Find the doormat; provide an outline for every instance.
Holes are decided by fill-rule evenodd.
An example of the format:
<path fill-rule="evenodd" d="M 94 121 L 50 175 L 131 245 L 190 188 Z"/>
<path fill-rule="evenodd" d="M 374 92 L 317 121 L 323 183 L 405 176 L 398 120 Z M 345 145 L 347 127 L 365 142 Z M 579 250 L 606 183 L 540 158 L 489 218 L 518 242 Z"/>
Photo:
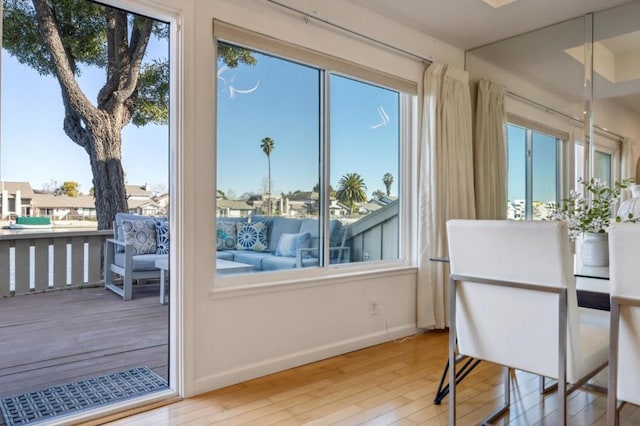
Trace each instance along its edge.
<path fill-rule="evenodd" d="M 15 426 L 30 425 L 50 420 L 55 417 L 67 415 L 72 413 L 113 403 L 169 388 L 167 382 L 148 367 L 144 366 L 124 371 L 63 385 L 50 387 L 46 389 L 4 398 L 0 401 L 0 408 L 7 426 Z"/>

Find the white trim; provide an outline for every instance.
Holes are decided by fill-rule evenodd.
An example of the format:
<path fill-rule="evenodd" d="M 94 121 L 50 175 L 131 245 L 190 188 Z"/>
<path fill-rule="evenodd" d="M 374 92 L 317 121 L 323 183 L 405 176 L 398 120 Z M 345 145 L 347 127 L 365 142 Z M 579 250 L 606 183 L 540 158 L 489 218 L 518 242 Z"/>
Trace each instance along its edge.
<path fill-rule="evenodd" d="M 54 417 L 44 422 L 59 425 L 76 425 L 82 422 L 87 422 L 91 420 L 99 419 L 107 416 L 139 407 L 143 407 L 151 404 L 169 399 L 175 396 L 175 392 L 169 388 L 169 390 L 151 394 L 138 398 L 130 399 L 117 403 L 100 407 L 90 410 L 80 412 L 80 413 L 62 417 Z"/>
<path fill-rule="evenodd" d="M 210 292 L 210 296 L 212 300 L 240 297 L 259 294 L 287 291 L 305 288 L 338 284 L 343 284 L 347 278 L 349 282 L 366 281 L 373 277 L 377 278 L 384 277 L 395 277 L 407 275 L 413 275 L 417 272 L 417 267 L 411 267 L 405 265 L 392 268 L 388 267 L 384 268 L 379 267 L 374 269 L 369 266 L 365 271 L 362 270 L 347 274 L 343 273 L 338 275 L 330 276 L 325 275 L 302 278 L 297 274 L 295 278 L 290 278 L 286 280 L 270 281 L 266 283 L 262 279 L 258 283 L 221 286 L 214 287 Z M 369 262 L 369 264 L 378 264 L 383 265 L 387 262 Z M 246 283 L 246 279 L 240 282 Z M 263 277 L 264 275 L 258 274 Z"/>
<path fill-rule="evenodd" d="M 399 326 L 386 330 L 379 331 L 329 344 L 316 347 L 246 365 L 197 379 L 195 385 L 195 393 L 201 393 L 238 383 L 298 366 L 321 360 L 392 340 L 412 335 L 420 331 L 414 323 Z"/>
<path fill-rule="evenodd" d="M 170 103 L 170 161 L 169 182 L 171 198 L 170 207 L 171 211 L 170 232 L 177 238 L 172 238 L 171 265 L 172 285 L 170 291 L 170 299 L 169 344 L 169 390 L 130 399 L 107 406 L 72 414 L 63 418 L 52 418 L 51 421 L 57 424 L 77 424 L 81 421 L 85 421 L 143 406 L 184 394 L 184 358 L 185 346 L 181 330 L 185 329 L 184 322 L 185 318 L 178 294 L 182 290 L 179 286 L 182 276 L 183 251 L 184 241 L 181 237 L 183 233 L 178 230 L 179 224 L 176 219 L 182 213 L 184 202 L 173 202 L 181 192 L 176 189 L 184 185 L 179 171 L 183 169 L 184 133 L 183 119 L 184 115 L 184 91 L 182 85 L 184 78 L 184 34 L 181 30 L 186 12 L 194 8 L 190 0 L 183 0 L 179 6 L 170 1 L 165 5 L 158 4 L 159 0 L 102 0 L 103 4 L 122 8 L 126 11 L 144 15 L 170 24 L 170 69 L 171 81 Z"/>

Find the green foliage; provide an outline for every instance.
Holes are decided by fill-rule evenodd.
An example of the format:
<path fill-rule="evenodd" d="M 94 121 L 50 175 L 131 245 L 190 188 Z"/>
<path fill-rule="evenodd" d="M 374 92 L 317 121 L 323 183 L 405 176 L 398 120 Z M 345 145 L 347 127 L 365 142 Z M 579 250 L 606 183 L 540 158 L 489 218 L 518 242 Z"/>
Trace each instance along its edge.
<path fill-rule="evenodd" d="M 339 188 L 336 194 L 337 199 L 342 203 L 349 206 L 352 214 L 356 203 L 361 203 L 367 201 L 366 189 L 367 188 L 362 177 L 357 173 L 348 173 L 342 177 L 339 182 Z"/>
<path fill-rule="evenodd" d="M 61 195 L 65 195 L 71 197 L 76 197 L 82 193 L 79 190 L 80 183 L 73 181 L 65 181 L 61 186 L 59 189 L 59 194 Z"/>
<path fill-rule="evenodd" d="M 390 173 L 385 173 L 382 179 L 384 186 L 385 184 L 386 191 L 386 195 L 389 196 L 390 194 L 391 187 L 394 181 L 393 175 Z"/>
<path fill-rule="evenodd" d="M 231 68 L 235 68 L 241 63 L 249 65 L 253 65 L 257 64 L 257 60 L 249 50 L 228 44 L 223 42 L 217 42 L 217 56 L 222 59 L 227 66 Z"/>
<path fill-rule="evenodd" d="M 105 69 L 105 83 L 109 48 L 107 39 L 106 14 L 109 8 L 97 3 L 85 0 L 49 0 L 56 19 L 64 47 L 75 75 L 80 76 L 83 66 L 94 66 Z M 42 75 L 56 76 L 52 60 L 40 33 L 33 4 L 28 0 L 3 0 L 3 47 L 21 63 L 32 68 Z M 133 98 L 135 105 L 132 123 L 137 126 L 143 126 L 149 123 L 160 124 L 167 124 L 169 111 L 169 66 L 168 57 L 143 64 L 141 68 L 136 91 Z M 241 63 L 254 66 L 258 61 L 249 50 L 219 42 L 218 57 L 231 68 L 236 67 Z M 169 24 L 157 21 L 153 25 L 152 34 L 159 39 L 167 39 L 169 35 Z M 129 28 L 139 24 L 148 18 L 129 14 Z"/>
<path fill-rule="evenodd" d="M 64 46 L 68 56 L 72 59 L 71 67 L 77 75 L 81 74 L 78 65 L 91 65 L 99 67 L 105 67 L 107 62 L 107 49 L 104 11 L 105 7 L 99 4 L 84 0 L 51 0 L 51 6 L 56 18 Z M 20 63 L 30 66 L 42 75 L 55 75 L 53 64 L 49 53 L 42 39 L 33 5 L 29 0 L 3 0 L 3 48 L 17 58 Z"/>
<path fill-rule="evenodd" d="M 388 194 L 383 191 L 378 189 L 372 193 L 372 196 L 375 198 L 381 198 Z"/>
<path fill-rule="evenodd" d="M 275 148 L 275 142 L 272 138 L 268 137 L 266 137 L 261 140 L 261 144 L 260 146 L 263 152 L 269 157 Z"/>
<path fill-rule="evenodd" d="M 132 123 L 137 126 L 142 126 L 148 123 L 161 124 L 165 124 L 168 122 L 169 88 L 169 63 L 165 60 L 154 60 L 153 62 L 143 65 L 139 78 L 138 85 L 138 107 L 135 112 L 132 119 Z"/>
<path fill-rule="evenodd" d="M 574 190 L 571 191 L 569 197 L 563 200 L 561 208 L 553 214 L 552 218 L 559 220 L 566 220 L 569 228 L 569 235 L 571 240 L 575 240 L 581 233 L 604 233 L 608 229 L 611 220 L 613 203 L 620 198 L 622 190 L 628 187 L 634 181 L 631 179 L 627 179 L 620 181 L 616 181 L 613 189 L 609 187 L 599 179 L 595 178 L 585 181 L 581 178 L 577 181 L 584 186 L 584 193 L 590 195 L 591 200 L 587 199 L 581 194 Z"/>

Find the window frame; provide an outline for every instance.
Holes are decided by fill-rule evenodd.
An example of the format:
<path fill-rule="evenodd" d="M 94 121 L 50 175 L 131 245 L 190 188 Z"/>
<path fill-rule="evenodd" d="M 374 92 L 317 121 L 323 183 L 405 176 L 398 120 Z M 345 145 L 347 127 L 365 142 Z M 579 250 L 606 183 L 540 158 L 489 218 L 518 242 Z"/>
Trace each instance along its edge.
<path fill-rule="evenodd" d="M 533 221 L 533 133 L 535 132 L 555 139 L 555 153 L 556 157 L 555 172 L 555 188 L 556 198 L 555 202 L 558 206 L 563 197 L 563 192 L 564 182 L 566 178 L 563 174 L 565 161 L 565 145 L 568 143 L 569 137 L 566 133 L 532 121 L 509 114 L 506 126 L 505 133 L 507 133 L 508 126 L 514 126 L 523 129 L 525 133 L 525 204 L 524 221 Z"/>
<path fill-rule="evenodd" d="M 217 54 L 217 42 L 227 43 L 277 58 L 317 69 L 321 72 L 320 122 L 322 126 L 320 133 L 321 140 L 319 169 L 321 173 L 319 181 L 322 185 L 320 203 L 322 226 L 323 249 L 321 255 L 321 266 L 310 268 L 281 270 L 258 274 L 216 275 L 214 282 L 214 291 L 223 291 L 231 287 L 243 287 L 257 284 L 270 286 L 280 284 L 290 284 L 294 282 L 315 281 L 319 278 L 329 278 L 375 271 L 405 268 L 411 265 L 410 253 L 415 244 L 410 229 L 410 200 L 411 188 L 415 186 L 415 178 L 411 165 L 411 152 L 415 150 L 415 125 L 417 118 L 416 112 L 417 84 L 394 76 L 296 45 L 213 19 L 214 72 L 218 71 Z M 331 216 L 329 211 L 330 197 L 328 189 L 330 185 L 330 78 L 332 74 L 362 83 L 398 92 L 399 123 L 398 142 L 398 194 L 399 198 L 398 235 L 398 257 L 393 259 L 335 264 L 323 261 L 330 258 L 329 240 L 325 237 L 329 234 Z M 214 91 L 217 92 L 217 80 L 214 78 Z M 215 111 L 217 111 L 217 97 L 214 97 Z M 215 145 L 217 165 L 217 139 Z M 217 113 L 214 127 L 217 129 Z"/>
<path fill-rule="evenodd" d="M 611 155 L 611 183 L 612 183 L 621 179 L 621 161 L 622 149 L 619 141 L 610 139 L 595 133 L 594 136 L 595 145 L 594 147 L 596 152 Z M 574 145 L 582 146 L 585 153 L 589 145 L 582 139 L 574 141 Z M 577 181 L 578 177 L 574 171 L 574 176 L 570 178 L 573 186 Z M 574 149 L 574 156 L 575 154 L 575 147 Z M 574 187 L 573 189 L 578 189 Z"/>

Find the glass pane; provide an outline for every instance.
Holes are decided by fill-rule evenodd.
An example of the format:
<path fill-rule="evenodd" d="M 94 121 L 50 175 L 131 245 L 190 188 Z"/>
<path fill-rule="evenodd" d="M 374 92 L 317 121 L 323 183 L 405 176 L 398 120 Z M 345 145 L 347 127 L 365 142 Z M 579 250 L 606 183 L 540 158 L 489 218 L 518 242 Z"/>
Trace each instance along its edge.
<path fill-rule="evenodd" d="M 345 262 L 345 255 L 352 262 L 399 258 L 399 190 L 400 186 L 399 153 L 400 93 L 336 75 L 330 75 L 331 100 L 330 105 L 330 141 L 331 223 L 338 227 L 339 222 L 348 233 L 341 235 L 331 235 L 331 247 L 342 244 L 340 239 L 347 239 L 351 250 L 339 253 L 332 250 L 331 263 Z"/>
<path fill-rule="evenodd" d="M 217 274 L 224 275 L 251 272 L 269 271 L 318 266 L 320 241 L 319 198 L 318 194 L 320 139 L 320 88 L 321 74 L 319 70 L 268 55 L 218 42 L 217 105 Z M 231 59 L 237 56 L 248 59 L 234 67 Z"/>
<path fill-rule="evenodd" d="M 509 124 L 507 133 L 508 143 L 508 219 L 519 220 L 525 220 L 526 202 L 526 132 L 524 128 Z"/>
<path fill-rule="evenodd" d="M 612 155 L 598 151 L 596 151 L 594 157 L 594 177 L 599 179 L 604 182 L 607 186 L 611 187 L 612 183 Z"/>
<path fill-rule="evenodd" d="M 533 208 L 531 217 L 535 220 L 546 220 L 555 211 L 558 198 L 558 184 L 557 167 L 558 163 L 557 144 L 557 138 L 534 131 L 532 135 L 532 203 Z"/>

